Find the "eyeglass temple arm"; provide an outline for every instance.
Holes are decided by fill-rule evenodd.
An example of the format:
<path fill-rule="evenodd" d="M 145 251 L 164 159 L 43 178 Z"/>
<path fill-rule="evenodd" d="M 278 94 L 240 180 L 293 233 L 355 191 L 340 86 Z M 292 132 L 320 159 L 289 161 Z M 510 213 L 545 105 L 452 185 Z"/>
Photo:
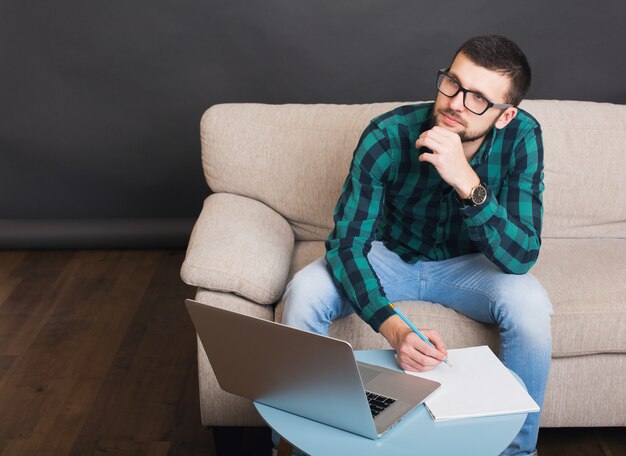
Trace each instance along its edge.
<path fill-rule="evenodd" d="M 510 104 L 495 104 L 494 102 L 493 107 L 494 107 L 498 109 L 505 109 L 509 107 L 514 107 L 514 105 Z"/>

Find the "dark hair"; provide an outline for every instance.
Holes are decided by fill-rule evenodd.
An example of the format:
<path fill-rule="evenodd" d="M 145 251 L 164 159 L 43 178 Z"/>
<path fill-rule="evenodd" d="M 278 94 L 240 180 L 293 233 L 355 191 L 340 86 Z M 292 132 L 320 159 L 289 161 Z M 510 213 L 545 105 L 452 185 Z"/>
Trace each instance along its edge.
<path fill-rule="evenodd" d="M 477 36 L 468 40 L 457 50 L 455 57 L 461 52 L 474 63 L 487 69 L 495 71 L 510 78 L 511 85 L 506 102 L 517 106 L 524 98 L 530 86 L 531 78 L 531 68 L 525 55 L 515 43 L 506 37 L 498 35 Z"/>

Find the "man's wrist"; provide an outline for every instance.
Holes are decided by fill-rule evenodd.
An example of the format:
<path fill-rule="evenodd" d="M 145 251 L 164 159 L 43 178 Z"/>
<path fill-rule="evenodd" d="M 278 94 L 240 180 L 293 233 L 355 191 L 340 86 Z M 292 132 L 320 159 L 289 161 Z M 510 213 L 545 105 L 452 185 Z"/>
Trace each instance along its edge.
<path fill-rule="evenodd" d="M 404 335 L 407 331 L 411 331 L 410 327 L 397 315 L 392 315 L 381 324 L 378 330 L 394 349 L 401 343 Z"/>
<path fill-rule="evenodd" d="M 481 183 L 480 179 L 477 174 L 474 173 L 474 175 L 461 183 L 454 187 L 458 194 L 460 199 L 465 200 L 470 199 L 472 189 L 476 187 Z"/>

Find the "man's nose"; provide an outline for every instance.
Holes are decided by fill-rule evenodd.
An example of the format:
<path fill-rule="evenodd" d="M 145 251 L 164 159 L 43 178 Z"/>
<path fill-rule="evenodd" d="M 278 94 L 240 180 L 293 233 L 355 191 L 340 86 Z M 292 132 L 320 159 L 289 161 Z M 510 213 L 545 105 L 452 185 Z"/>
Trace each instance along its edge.
<path fill-rule="evenodd" d="M 456 111 L 463 111 L 464 109 L 464 93 L 460 90 L 455 96 L 451 98 L 450 105 L 451 109 L 455 110 Z"/>

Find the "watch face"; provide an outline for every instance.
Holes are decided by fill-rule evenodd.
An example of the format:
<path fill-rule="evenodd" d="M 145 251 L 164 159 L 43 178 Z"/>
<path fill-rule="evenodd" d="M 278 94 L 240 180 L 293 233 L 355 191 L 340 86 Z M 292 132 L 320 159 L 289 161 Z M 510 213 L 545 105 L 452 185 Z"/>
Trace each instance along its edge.
<path fill-rule="evenodd" d="M 482 185 L 475 187 L 472 192 L 471 197 L 473 204 L 478 205 L 484 203 L 487 198 L 487 192 L 486 188 Z"/>

